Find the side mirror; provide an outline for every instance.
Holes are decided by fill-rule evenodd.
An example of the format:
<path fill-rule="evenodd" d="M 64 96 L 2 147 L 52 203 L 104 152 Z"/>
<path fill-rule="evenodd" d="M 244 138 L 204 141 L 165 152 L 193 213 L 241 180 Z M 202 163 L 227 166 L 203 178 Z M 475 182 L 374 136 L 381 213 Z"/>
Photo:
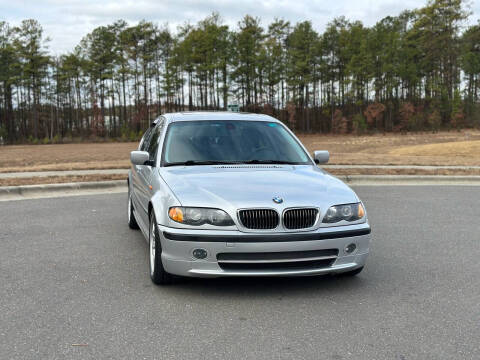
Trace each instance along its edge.
<path fill-rule="evenodd" d="M 328 163 L 329 159 L 329 152 L 325 150 L 321 150 L 323 151 L 314 151 L 314 160 L 316 164 L 324 164 Z"/>
<path fill-rule="evenodd" d="M 151 165 L 147 163 L 150 161 L 149 160 L 150 157 L 148 152 L 144 151 L 132 151 L 130 155 L 130 157 L 132 164 L 137 165 Z"/>

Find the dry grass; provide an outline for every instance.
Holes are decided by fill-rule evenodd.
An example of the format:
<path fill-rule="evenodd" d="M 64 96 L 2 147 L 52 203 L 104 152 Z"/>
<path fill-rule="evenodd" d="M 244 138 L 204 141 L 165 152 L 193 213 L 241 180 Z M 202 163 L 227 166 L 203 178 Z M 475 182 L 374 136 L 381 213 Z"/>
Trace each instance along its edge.
<path fill-rule="evenodd" d="M 17 145 L 0 147 L 0 172 L 44 171 L 67 170 L 103 169 L 124 168 L 128 168 L 130 151 L 135 150 L 139 144 L 130 142 L 128 143 L 93 143 L 71 144 L 41 145 Z"/>
<path fill-rule="evenodd" d="M 128 157 L 128 160 L 124 160 L 99 162 L 79 162 L 65 163 L 43 164 L 27 166 L 28 167 L 14 166 L 0 168 L 0 173 L 23 172 L 57 171 L 80 170 L 88 170 L 111 169 L 128 169 L 130 165 L 130 161 Z"/>
<path fill-rule="evenodd" d="M 460 132 L 455 131 L 438 133 L 390 134 L 381 134 L 366 136 L 339 135 L 335 136 L 311 135 L 300 135 L 301 140 L 310 151 L 322 149 L 330 150 L 331 156 L 330 164 L 400 165 L 480 165 L 480 153 L 479 149 L 480 131 L 476 130 L 467 130 Z"/>
<path fill-rule="evenodd" d="M 390 155 L 403 156 L 414 156 L 417 154 L 422 154 L 422 156 L 441 156 L 448 157 L 452 156 L 471 157 L 477 158 L 480 157 L 480 140 L 473 141 L 469 141 L 451 142 L 436 144 L 417 145 L 390 150 Z"/>
<path fill-rule="evenodd" d="M 112 180 L 126 180 L 126 176 L 119 174 L 113 174 L 111 175 L 94 175 L 72 176 L 62 176 L 42 177 L 20 178 L 12 178 L 0 179 L 0 186 L 20 186 L 25 185 L 48 184 L 60 183 L 83 182 L 103 181 Z"/>
<path fill-rule="evenodd" d="M 403 165 L 480 165 L 480 130 L 465 130 L 461 132 L 454 131 L 437 133 L 391 134 L 381 134 L 365 136 L 341 135 L 301 134 L 298 136 L 310 152 L 322 149 L 329 150 L 331 154 L 330 164 Z M 0 172 L 102 169 L 129 168 L 129 152 L 137 148 L 138 143 L 94 143 L 43 145 L 17 145 L 0 147 Z"/>

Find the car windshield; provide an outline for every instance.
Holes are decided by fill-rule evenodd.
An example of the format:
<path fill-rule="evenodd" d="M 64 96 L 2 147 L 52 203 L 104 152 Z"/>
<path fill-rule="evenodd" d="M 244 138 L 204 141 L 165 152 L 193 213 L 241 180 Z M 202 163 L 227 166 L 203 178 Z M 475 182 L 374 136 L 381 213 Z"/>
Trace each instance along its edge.
<path fill-rule="evenodd" d="M 168 128 L 163 153 L 163 166 L 184 165 L 221 164 L 235 163 L 306 164 L 311 164 L 308 156 L 296 140 L 287 130 L 284 126 L 276 122 L 256 121 L 212 121 L 183 121 L 171 123 Z"/>

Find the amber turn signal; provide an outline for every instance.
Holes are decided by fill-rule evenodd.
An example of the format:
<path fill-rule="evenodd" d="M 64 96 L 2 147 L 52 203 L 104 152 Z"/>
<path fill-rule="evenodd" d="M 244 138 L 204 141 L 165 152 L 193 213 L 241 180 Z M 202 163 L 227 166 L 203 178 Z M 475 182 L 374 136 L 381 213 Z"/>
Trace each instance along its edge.
<path fill-rule="evenodd" d="M 178 207 L 173 207 L 169 209 L 169 217 L 174 221 L 182 223 L 183 221 L 184 216 L 183 215 L 182 209 Z"/>
<path fill-rule="evenodd" d="M 358 219 L 363 218 L 364 214 L 365 216 L 365 211 L 363 206 L 360 202 L 358 208 Z"/>

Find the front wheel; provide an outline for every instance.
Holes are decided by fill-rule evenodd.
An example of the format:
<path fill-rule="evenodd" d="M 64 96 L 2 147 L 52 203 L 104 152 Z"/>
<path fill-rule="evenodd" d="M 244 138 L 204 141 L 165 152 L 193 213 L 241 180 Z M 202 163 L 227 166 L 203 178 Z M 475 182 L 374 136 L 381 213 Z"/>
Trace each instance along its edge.
<path fill-rule="evenodd" d="M 128 226 L 132 229 L 139 229 L 138 223 L 137 222 L 135 216 L 133 205 L 131 197 L 130 189 L 129 187 L 128 192 L 127 212 Z"/>
<path fill-rule="evenodd" d="M 161 254 L 162 252 L 160 238 L 155 216 L 153 210 L 150 216 L 149 237 L 149 256 L 150 272 L 150 276 L 153 282 L 158 285 L 165 285 L 173 283 L 174 277 L 170 274 L 165 271 L 161 258 Z"/>

